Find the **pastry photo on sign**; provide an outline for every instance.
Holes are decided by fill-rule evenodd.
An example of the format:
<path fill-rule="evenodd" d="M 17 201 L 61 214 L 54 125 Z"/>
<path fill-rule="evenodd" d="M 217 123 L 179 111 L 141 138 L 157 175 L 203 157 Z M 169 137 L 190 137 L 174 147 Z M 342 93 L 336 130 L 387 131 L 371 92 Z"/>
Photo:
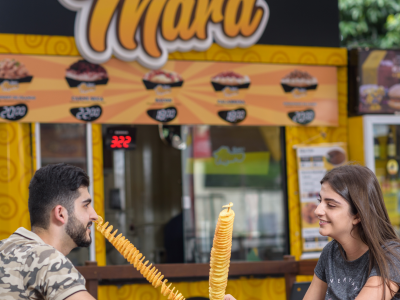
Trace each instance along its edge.
<path fill-rule="evenodd" d="M 66 71 L 65 78 L 69 86 L 74 92 L 75 95 L 79 95 L 83 96 L 88 94 L 93 95 L 91 94 L 101 95 L 105 88 L 105 87 L 109 80 L 108 74 L 105 68 L 100 65 L 91 63 L 85 60 L 79 60 L 71 65 Z"/>
<path fill-rule="evenodd" d="M 295 99 L 297 98 L 306 96 L 308 91 L 316 90 L 318 85 L 318 81 L 316 77 L 314 77 L 307 72 L 295 69 L 291 72 L 281 79 L 281 85 L 285 93 L 291 93 Z"/>
<path fill-rule="evenodd" d="M 0 61 L 0 83 L 1 91 L 8 93 L 12 92 L 20 94 L 25 92 L 30 82 L 32 81 L 33 77 L 23 63 L 15 59 L 11 58 L 6 58 Z"/>
<path fill-rule="evenodd" d="M 216 92 L 222 92 L 224 96 L 228 98 L 233 97 L 243 96 L 245 95 L 240 95 L 240 91 L 244 89 L 249 89 L 251 82 L 249 76 L 239 74 L 233 71 L 225 71 L 218 74 L 211 78 L 211 83 L 213 87 Z"/>
<path fill-rule="evenodd" d="M 172 71 L 160 70 L 152 70 L 144 75 L 143 79 L 142 79 L 145 86 L 147 90 L 154 90 L 157 96 L 161 96 L 168 95 L 172 93 L 172 88 L 182 87 L 184 81 L 182 77 L 177 73 Z"/>

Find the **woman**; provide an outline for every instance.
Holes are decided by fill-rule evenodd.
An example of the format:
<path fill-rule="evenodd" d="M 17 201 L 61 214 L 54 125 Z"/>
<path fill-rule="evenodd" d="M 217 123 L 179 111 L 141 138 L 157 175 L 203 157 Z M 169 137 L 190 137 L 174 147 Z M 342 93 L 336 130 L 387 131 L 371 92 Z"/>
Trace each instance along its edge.
<path fill-rule="evenodd" d="M 321 181 L 320 203 L 314 212 L 319 220 L 320 227 L 319 231 L 321 235 L 334 238 L 323 250 L 314 272 L 315 272 L 311 285 L 304 298 L 305 300 L 326 299 L 355 299 L 359 300 L 370 299 L 400 299 L 400 295 L 394 295 L 399 291 L 400 277 L 400 242 L 390 222 L 378 181 L 372 171 L 365 167 L 354 165 L 349 165 L 336 168 L 327 173 Z"/>
<path fill-rule="evenodd" d="M 377 178 L 368 168 L 356 165 L 346 165 L 334 169 L 328 172 L 321 181 L 320 203 L 314 212 L 319 220 L 320 227 L 319 231 L 321 235 L 333 238 L 331 242 L 326 245 L 317 264 L 312 282 L 303 300 L 319 300 L 354 299 L 358 300 L 375 299 L 400 299 L 399 287 L 400 281 L 400 241 L 391 225 Z M 231 295 L 226 295 L 224 300 L 235 300 Z"/>

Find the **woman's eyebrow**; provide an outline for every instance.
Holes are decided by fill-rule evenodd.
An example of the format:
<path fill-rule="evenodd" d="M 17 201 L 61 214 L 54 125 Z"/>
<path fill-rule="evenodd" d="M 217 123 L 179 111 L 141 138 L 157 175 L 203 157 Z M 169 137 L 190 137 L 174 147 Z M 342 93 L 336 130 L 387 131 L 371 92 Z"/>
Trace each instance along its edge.
<path fill-rule="evenodd" d="M 320 199 L 324 199 L 326 201 L 332 201 L 338 204 L 342 204 L 340 202 L 334 199 L 330 198 L 322 198 L 319 192 L 318 195 Z"/>
<path fill-rule="evenodd" d="M 340 202 L 334 199 L 330 198 L 324 198 L 325 201 L 330 201 L 334 202 L 338 204 L 342 204 Z"/>

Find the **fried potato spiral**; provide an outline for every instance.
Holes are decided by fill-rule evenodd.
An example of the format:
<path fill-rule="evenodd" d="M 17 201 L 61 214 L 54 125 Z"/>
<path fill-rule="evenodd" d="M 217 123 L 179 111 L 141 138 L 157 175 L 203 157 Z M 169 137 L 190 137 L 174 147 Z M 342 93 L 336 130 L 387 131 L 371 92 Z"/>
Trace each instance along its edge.
<path fill-rule="evenodd" d="M 231 207 L 233 206 L 232 201 L 229 205 L 223 206 L 227 208 L 220 213 L 214 236 L 213 245 L 211 252 L 209 283 L 209 300 L 222 300 L 224 299 L 227 282 L 230 263 L 232 240 L 233 225 L 235 214 Z"/>
<path fill-rule="evenodd" d="M 178 291 L 174 291 L 175 288 L 170 289 L 172 284 L 171 282 L 168 287 L 167 284 L 168 280 L 163 278 L 165 277 L 150 263 L 148 266 L 149 261 L 148 260 L 144 262 L 145 258 L 136 247 L 132 244 L 121 234 L 115 237 L 118 230 L 117 228 L 112 234 L 113 227 L 112 225 L 108 226 L 109 222 L 103 223 L 103 219 L 99 216 L 97 221 L 94 221 L 97 223 L 96 228 L 123 256 L 127 260 L 156 288 L 161 287 L 161 292 L 164 296 L 168 296 L 168 300 L 185 300 L 184 296 Z"/>

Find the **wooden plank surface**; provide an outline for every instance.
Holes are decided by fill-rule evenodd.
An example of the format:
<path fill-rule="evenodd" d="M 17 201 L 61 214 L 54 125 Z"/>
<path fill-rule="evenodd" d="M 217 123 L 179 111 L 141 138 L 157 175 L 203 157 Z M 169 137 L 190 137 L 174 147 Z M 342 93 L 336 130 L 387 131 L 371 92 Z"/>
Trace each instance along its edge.
<path fill-rule="evenodd" d="M 298 262 L 274 261 L 264 261 L 262 262 L 232 262 L 229 271 L 229 276 L 269 275 L 277 275 L 287 273 L 298 273 Z M 78 271 L 84 276 L 86 280 L 94 279 L 103 280 L 115 280 L 138 279 L 143 279 L 143 277 L 132 265 L 124 265 L 122 266 L 111 266 L 97 267 L 93 266 L 77 267 Z M 202 277 L 207 278 L 209 275 L 210 264 L 202 264 L 159 264 L 154 266 L 168 279 L 179 278 L 191 278 L 193 279 Z"/>

